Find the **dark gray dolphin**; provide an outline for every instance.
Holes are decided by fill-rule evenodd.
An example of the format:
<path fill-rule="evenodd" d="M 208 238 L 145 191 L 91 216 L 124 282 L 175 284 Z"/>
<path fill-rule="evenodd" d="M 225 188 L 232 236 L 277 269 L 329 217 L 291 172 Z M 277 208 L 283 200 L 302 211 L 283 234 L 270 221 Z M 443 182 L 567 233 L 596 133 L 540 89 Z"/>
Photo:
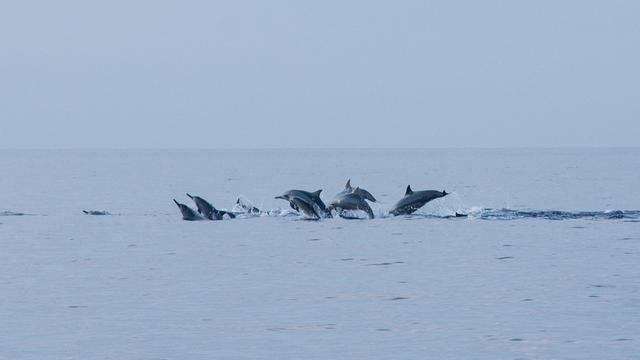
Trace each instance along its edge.
<path fill-rule="evenodd" d="M 222 220 L 224 215 L 227 214 L 231 218 L 236 218 L 235 214 L 226 211 L 218 210 L 214 207 L 206 200 L 198 196 L 193 196 L 187 193 L 186 195 L 190 197 L 195 203 L 197 207 L 198 212 L 203 215 L 210 220 Z"/>
<path fill-rule="evenodd" d="M 328 207 L 329 211 L 336 209 L 342 217 L 342 210 L 360 210 L 365 211 L 368 215 L 370 219 L 373 219 L 374 217 L 373 211 L 363 196 L 361 196 L 359 192 L 354 191 L 349 193 L 343 192 L 338 194 L 331 202 Z M 354 189 L 357 190 L 358 188 Z"/>
<path fill-rule="evenodd" d="M 353 188 L 350 183 L 350 179 L 349 178 L 345 186 L 345 189 L 340 193 L 338 194 L 345 193 L 355 193 L 359 195 L 365 199 L 371 201 L 371 202 L 375 202 L 377 201 L 373 195 L 369 192 L 366 190 L 359 187 Z"/>
<path fill-rule="evenodd" d="M 289 201 L 291 207 L 297 211 L 301 211 L 310 216 L 315 213 L 315 216 L 320 217 L 321 215 L 325 217 L 331 217 L 331 213 L 327 210 L 326 206 L 320 197 L 321 189 L 314 192 L 309 192 L 301 190 L 289 190 L 282 195 L 274 197 L 277 199 L 281 199 Z M 304 208 L 313 208 L 317 206 L 318 210 L 311 212 L 306 211 L 301 207 L 301 203 Z"/>
<path fill-rule="evenodd" d="M 191 221 L 198 220 L 202 220 L 203 218 L 194 210 L 184 204 L 182 204 L 173 199 L 175 203 L 179 208 L 182 214 L 183 220 Z"/>
<path fill-rule="evenodd" d="M 317 220 L 321 219 L 320 211 L 319 207 L 313 202 L 311 202 L 306 199 L 297 196 L 293 196 L 289 199 L 291 207 L 296 209 L 302 212 L 306 215 Z"/>
<path fill-rule="evenodd" d="M 447 195 L 448 193 L 445 191 L 426 190 L 413 192 L 409 184 L 406 190 L 405 196 L 396 203 L 390 211 L 390 213 L 394 215 L 411 214 L 423 206 L 430 201 Z"/>

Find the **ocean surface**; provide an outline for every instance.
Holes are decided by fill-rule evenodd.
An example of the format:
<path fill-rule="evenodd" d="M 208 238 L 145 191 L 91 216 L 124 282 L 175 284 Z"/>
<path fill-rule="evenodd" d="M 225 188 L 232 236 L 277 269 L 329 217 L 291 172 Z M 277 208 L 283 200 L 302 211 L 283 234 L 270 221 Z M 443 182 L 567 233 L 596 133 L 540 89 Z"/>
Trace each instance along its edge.
<path fill-rule="evenodd" d="M 617 149 L 216 150 L 51 150 L 1 150 L 0 158 L 0 359 L 552 359 L 640 359 L 640 149 Z M 274 197 L 290 189 L 321 190 L 326 203 L 343 188 L 347 180 L 370 191 L 379 201 L 371 205 L 377 218 L 371 220 L 323 219 L 311 222 Z M 186 192 L 205 198 L 219 209 L 241 211 L 235 204 L 239 197 L 264 211 L 258 215 L 240 214 L 233 220 L 184 222 L 173 199 L 194 207 Z M 415 190 L 445 190 L 451 194 L 428 203 L 414 215 L 393 217 L 387 213 L 409 185 Z"/>

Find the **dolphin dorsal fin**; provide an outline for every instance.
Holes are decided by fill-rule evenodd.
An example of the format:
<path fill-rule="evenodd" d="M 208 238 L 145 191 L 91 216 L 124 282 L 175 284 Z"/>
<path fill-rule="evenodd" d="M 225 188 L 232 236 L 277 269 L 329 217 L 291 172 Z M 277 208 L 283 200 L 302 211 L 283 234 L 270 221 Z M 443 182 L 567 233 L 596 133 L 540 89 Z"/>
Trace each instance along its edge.
<path fill-rule="evenodd" d="M 345 189 L 348 190 L 352 189 L 352 187 L 350 183 L 350 179 L 349 178 L 345 186 Z"/>
<path fill-rule="evenodd" d="M 410 185 L 408 185 L 405 193 L 405 196 L 413 194 L 413 190 L 411 189 Z"/>
<path fill-rule="evenodd" d="M 316 191 L 311 193 L 314 197 L 315 196 L 319 197 L 321 192 L 322 192 L 322 189 L 320 189 Z"/>

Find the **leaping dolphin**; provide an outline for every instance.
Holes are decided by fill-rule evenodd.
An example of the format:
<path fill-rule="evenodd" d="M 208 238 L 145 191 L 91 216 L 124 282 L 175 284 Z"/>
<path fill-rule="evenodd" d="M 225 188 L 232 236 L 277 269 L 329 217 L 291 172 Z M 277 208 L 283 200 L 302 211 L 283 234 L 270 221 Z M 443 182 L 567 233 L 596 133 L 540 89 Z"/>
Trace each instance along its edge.
<path fill-rule="evenodd" d="M 203 219 L 197 212 L 186 205 L 178 202 L 174 199 L 173 200 L 175 203 L 179 208 L 181 212 L 183 219 L 188 221 L 201 220 Z"/>
<path fill-rule="evenodd" d="M 206 200 L 198 196 L 193 196 L 187 193 L 186 195 L 190 197 L 195 203 L 197 207 L 198 212 L 203 215 L 210 220 L 222 220 L 224 215 L 227 214 L 231 218 L 236 218 L 235 214 L 226 211 L 218 210 L 214 207 Z"/>
<path fill-rule="evenodd" d="M 376 202 L 377 201 L 373 195 L 369 192 L 366 190 L 359 187 L 353 188 L 351 184 L 350 183 L 350 179 L 348 179 L 348 180 L 343 191 L 337 195 L 337 196 L 343 193 L 354 193 L 359 195 L 363 198 L 372 202 Z"/>
<path fill-rule="evenodd" d="M 447 192 L 443 190 L 442 192 L 433 190 L 416 191 L 414 192 L 408 184 L 406 191 L 405 196 L 396 203 L 390 211 L 390 213 L 394 215 L 411 214 L 423 206 L 430 201 L 448 195 Z"/>
<path fill-rule="evenodd" d="M 277 199 L 287 200 L 292 208 L 297 211 L 301 211 L 307 215 L 318 218 L 323 217 L 331 217 L 331 213 L 327 210 L 326 206 L 320 197 L 321 189 L 314 192 L 309 192 L 301 190 L 289 190 L 282 195 L 274 197 Z"/>
<path fill-rule="evenodd" d="M 374 219 L 374 215 L 372 210 L 368 203 L 366 202 L 364 197 L 357 191 L 353 191 L 348 193 L 344 192 L 338 194 L 331 202 L 328 207 L 329 211 L 336 209 L 340 216 L 344 217 L 342 214 L 342 210 L 361 210 L 365 211 L 368 215 L 370 219 Z M 354 189 L 359 191 L 359 188 Z"/>

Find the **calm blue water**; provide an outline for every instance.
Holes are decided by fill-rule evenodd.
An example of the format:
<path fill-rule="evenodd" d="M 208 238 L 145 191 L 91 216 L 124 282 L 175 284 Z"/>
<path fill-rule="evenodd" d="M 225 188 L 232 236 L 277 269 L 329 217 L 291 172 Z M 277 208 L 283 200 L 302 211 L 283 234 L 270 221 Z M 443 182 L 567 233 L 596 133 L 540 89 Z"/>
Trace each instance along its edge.
<path fill-rule="evenodd" d="M 640 327 L 640 149 L 471 149 L 467 150 L 287 150 L 91 151 L 0 151 L 0 359 L 183 359 L 472 358 L 476 359 L 517 358 L 637 358 Z M 377 219 L 303 221 L 282 201 L 273 198 L 289 189 L 321 190 L 325 202 L 342 189 L 347 179 L 373 193 L 380 202 L 372 206 Z M 239 195 L 267 212 L 261 216 L 242 215 L 229 221 L 183 222 L 172 198 L 191 205 L 186 193 L 202 196 L 220 209 L 232 209 Z M 408 183 L 415 190 L 445 190 L 452 194 L 430 203 L 412 216 L 389 217 L 387 211 L 402 196 Z M 86 216 L 82 210 L 106 211 L 106 216 Z M 468 214 L 466 218 L 454 218 L 456 212 Z"/>

